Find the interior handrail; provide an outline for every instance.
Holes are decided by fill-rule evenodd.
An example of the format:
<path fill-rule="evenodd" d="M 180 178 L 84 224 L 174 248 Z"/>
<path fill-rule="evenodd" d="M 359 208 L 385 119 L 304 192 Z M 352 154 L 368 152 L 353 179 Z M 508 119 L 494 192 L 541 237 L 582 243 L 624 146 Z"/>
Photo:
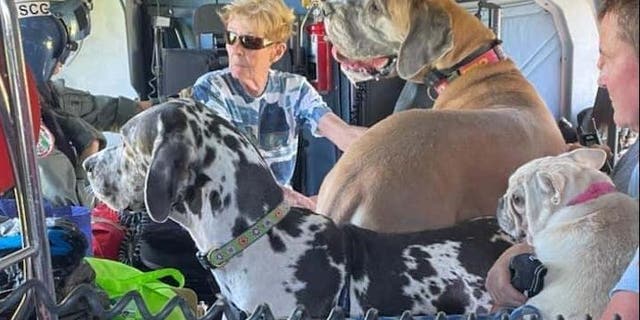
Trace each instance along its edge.
<path fill-rule="evenodd" d="M 1 99 L 0 116 L 7 141 L 7 149 L 15 180 L 15 194 L 19 218 L 21 223 L 23 247 L 27 248 L 34 247 L 33 255 L 27 255 L 24 266 L 26 280 L 35 278 L 42 282 L 45 289 L 55 298 L 55 294 L 48 239 L 46 233 L 45 215 L 43 207 L 35 155 L 35 140 L 31 119 L 31 111 L 27 97 L 26 71 L 15 1 L 7 0 L 0 0 L 0 26 L 2 30 L 2 38 L 4 46 L 4 57 L 6 64 L 9 81 L 9 86 L 2 85 L 4 92 L 2 96 L 9 99 Z M 36 312 L 39 319 L 57 319 L 56 315 L 51 313 L 44 305 L 41 297 L 33 294 L 35 302 Z M 26 307 L 29 302 L 25 300 L 21 307 Z"/>

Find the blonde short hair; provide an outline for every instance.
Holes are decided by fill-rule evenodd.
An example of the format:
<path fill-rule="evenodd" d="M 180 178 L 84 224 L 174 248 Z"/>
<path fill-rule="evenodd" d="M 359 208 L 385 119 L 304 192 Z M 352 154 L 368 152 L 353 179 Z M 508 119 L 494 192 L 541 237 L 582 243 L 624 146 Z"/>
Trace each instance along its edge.
<path fill-rule="evenodd" d="M 259 30 L 262 34 L 257 35 L 268 39 L 275 42 L 287 42 L 293 33 L 293 29 L 295 18 L 294 11 L 281 1 L 283 0 L 236 0 L 222 8 L 219 14 L 223 22 L 226 26 L 231 19 L 239 17 L 246 18 L 253 23 L 253 27 Z"/>

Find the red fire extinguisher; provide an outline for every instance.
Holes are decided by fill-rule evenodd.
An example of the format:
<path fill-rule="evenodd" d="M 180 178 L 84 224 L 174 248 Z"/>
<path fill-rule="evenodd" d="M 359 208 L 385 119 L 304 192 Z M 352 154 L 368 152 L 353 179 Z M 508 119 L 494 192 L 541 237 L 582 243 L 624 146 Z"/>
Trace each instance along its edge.
<path fill-rule="evenodd" d="M 325 29 L 323 21 L 319 21 L 308 25 L 306 28 L 307 32 L 310 36 L 310 57 L 309 55 L 310 71 L 309 78 L 311 83 L 316 89 L 319 92 L 324 94 L 330 91 L 332 87 L 332 70 L 333 66 L 331 52 L 331 45 L 325 38 Z"/>

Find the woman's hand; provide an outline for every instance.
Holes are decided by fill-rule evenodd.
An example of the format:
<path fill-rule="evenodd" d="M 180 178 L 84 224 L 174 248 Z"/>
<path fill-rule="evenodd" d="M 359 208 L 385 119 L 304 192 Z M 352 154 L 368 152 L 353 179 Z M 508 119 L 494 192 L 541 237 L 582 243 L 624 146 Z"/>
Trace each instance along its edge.
<path fill-rule="evenodd" d="M 513 287 L 511 283 L 511 275 L 509 269 L 509 263 L 513 257 L 520 254 L 533 252 L 533 248 L 526 243 L 514 244 L 501 255 L 488 272 L 485 285 L 489 293 L 493 300 L 493 310 L 509 307 L 517 307 L 525 303 L 527 299 L 525 295 Z"/>

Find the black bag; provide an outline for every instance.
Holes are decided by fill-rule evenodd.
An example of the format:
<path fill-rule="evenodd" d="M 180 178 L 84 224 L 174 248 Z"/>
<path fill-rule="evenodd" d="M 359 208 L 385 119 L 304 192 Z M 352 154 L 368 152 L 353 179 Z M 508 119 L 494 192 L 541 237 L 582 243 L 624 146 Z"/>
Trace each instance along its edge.
<path fill-rule="evenodd" d="M 151 220 L 146 213 L 140 212 L 135 213 L 123 212 L 120 216 L 121 224 L 127 228 L 127 234 L 123 240 L 119 256 L 119 261 L 145 271 L 168 267 L 180 270 L 185 277 L 185 287 L 195 290 L 199 300 L 204 301 L 211 305 L 216 299 L 216 294 L 219 293 L 219 288 L 209 269 L 205 270 L 196 258 L 197 249 L 188 232 L 176 223 L 170 220 L 163 223 L 156 223 Z"/>

